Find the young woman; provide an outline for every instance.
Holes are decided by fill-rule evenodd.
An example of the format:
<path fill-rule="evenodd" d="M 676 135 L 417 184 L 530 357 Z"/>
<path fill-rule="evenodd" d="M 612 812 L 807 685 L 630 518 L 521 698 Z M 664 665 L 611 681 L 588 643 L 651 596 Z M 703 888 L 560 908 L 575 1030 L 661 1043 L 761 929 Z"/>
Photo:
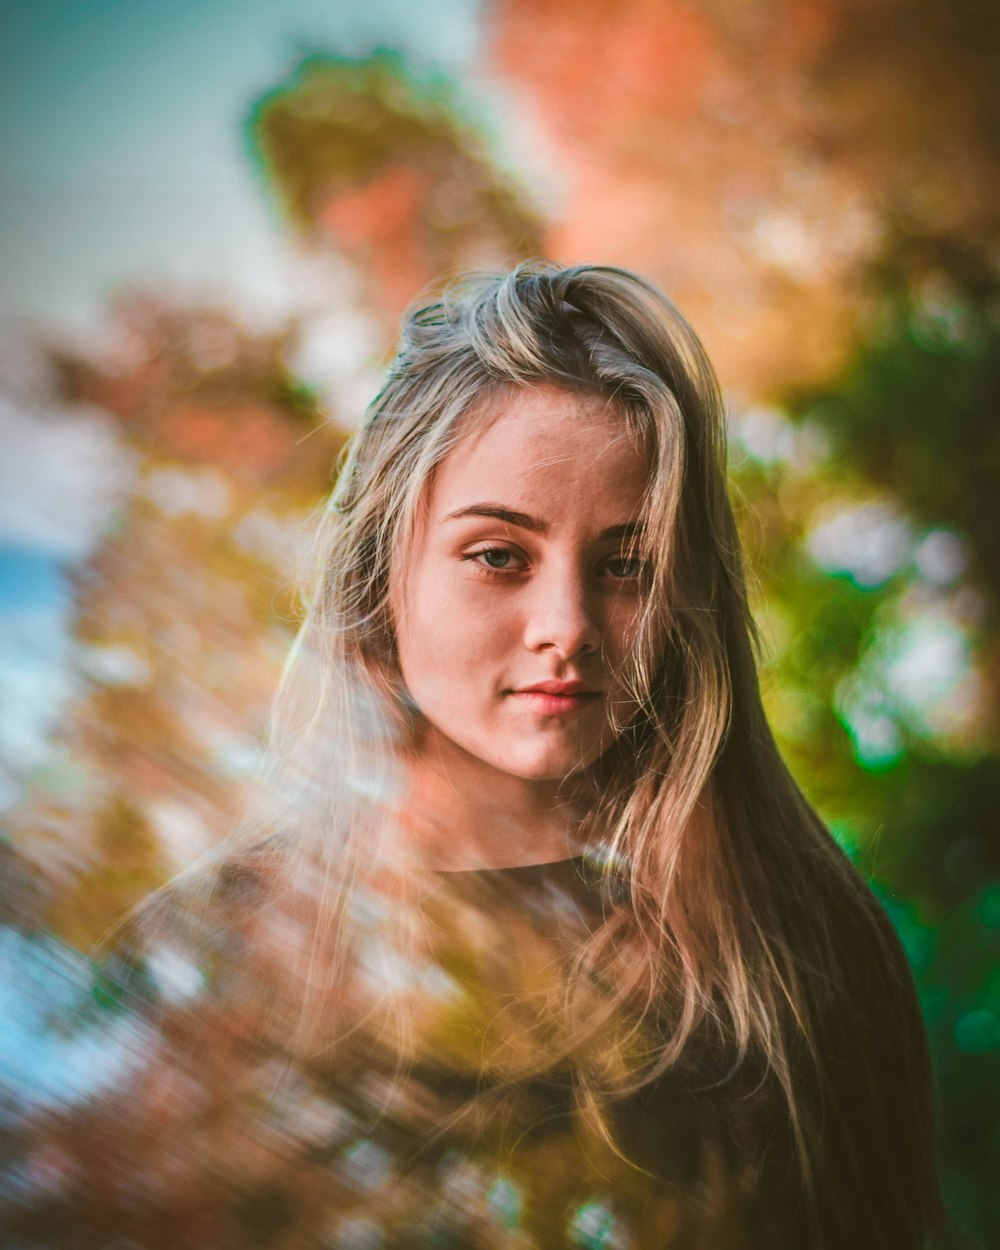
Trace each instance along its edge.
<path fill-rule="evenodd" d="M 216 860 L 148 909 L 141 957 L 121 944 L 167 1043 L 142 1064 L 110 1120 L 100 1165 L 122 1236 L 169 1226 L 174 1245 L 794 1247 L 924 1247 L 941 1221 L 931 1144 L 931 1087 L 924 1034 L 906 961 L 881 909 L 786 772 L 762 712 L 739 545 L 726 492 L 722 405 L 714 373 L 693 331 L 660 292 L 636 275 L 613 267 L 523 264 L 507 274 L 463 279 L 407 317 L 400 351 L 351 446 L 318 532 L 316 587 L 277 702 L 268 799 Z M 145 1187 L 123 1180 L 145 1150 Z"/>

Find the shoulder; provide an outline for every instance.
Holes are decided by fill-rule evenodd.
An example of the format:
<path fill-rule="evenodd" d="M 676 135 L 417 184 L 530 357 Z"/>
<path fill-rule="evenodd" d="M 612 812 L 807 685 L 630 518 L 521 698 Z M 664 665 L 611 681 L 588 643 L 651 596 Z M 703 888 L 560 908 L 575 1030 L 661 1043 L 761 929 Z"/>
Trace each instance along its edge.
<path fill-rule="evenodd" d="M 251 962 L 263 931 L 276 922 L 288 889 L 279 842 L 272 840 L 211 857 L 152 893 L 118 924 L 95 954 L 98 972 L 97 993 L 110 1005 L 152 1016 L 194 1000 L 219 995 L 241 967 Z"/>

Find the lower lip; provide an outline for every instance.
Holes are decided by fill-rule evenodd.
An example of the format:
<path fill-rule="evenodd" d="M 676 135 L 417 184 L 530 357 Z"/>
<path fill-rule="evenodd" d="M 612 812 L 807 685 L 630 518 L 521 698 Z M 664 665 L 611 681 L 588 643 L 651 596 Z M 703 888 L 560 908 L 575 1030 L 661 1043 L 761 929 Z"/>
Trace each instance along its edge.
<path fill-rule="evenodd" d="M 572 695 L 556 694 L 539 691 L 513 691 L 513 695 L 524 702 L 534 711 L 548 715 L 566 715 L 581 709 L 600 697 L 596 692 Z"/>

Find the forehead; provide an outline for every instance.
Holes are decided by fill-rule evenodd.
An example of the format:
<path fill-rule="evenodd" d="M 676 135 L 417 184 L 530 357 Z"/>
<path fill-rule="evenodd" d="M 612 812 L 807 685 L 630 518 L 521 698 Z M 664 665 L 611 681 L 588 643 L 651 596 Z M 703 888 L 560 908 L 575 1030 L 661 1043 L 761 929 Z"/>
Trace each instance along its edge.
<path fill-rule="evenodd" d="M 614 518 L 623 521 L 637 514 L 650 477 L 651 459 L 635 433 L 628 429 L 622 411 L 603 397 L 574 393 L 545 384 L 506 391 L 486 407 L 469 415 L 467 434 L 437 468 L 426 501 L 431 521 L 466 503 L 490 499 L 512 507 L 586 510 L 596 508 L 627 514 Z"/>

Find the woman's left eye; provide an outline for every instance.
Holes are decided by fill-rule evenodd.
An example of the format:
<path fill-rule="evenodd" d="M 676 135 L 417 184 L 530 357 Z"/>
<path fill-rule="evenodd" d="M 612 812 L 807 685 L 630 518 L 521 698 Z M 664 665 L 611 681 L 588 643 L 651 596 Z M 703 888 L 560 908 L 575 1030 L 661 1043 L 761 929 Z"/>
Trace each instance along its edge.
<path fill-rule="evenodd" d="M 613 578 L 625 580 L 639 578 L 642 574 L 645 567 L 644 561 L 637 557 L 623 557 L 614 557 L 607 561 L 605 566 Z"/>

